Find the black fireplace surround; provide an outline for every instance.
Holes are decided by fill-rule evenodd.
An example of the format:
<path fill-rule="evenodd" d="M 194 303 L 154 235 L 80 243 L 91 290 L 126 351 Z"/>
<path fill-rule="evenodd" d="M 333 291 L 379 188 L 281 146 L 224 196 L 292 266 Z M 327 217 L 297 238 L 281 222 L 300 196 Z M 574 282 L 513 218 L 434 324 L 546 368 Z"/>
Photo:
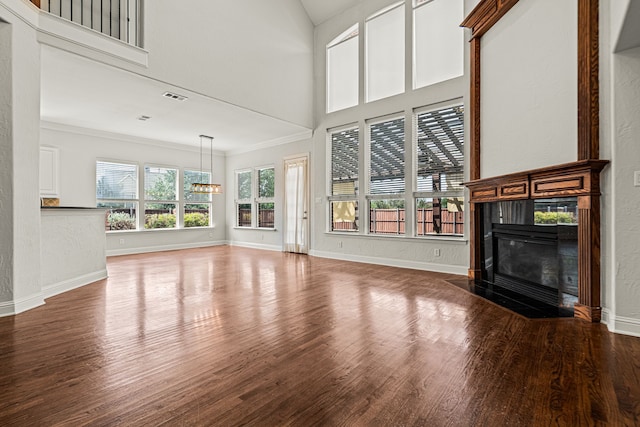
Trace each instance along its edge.
<path fill-rule="evenodd" d="M 481 259 L 482 281 L 475 285 L 475 292 L 502 305 L 528 317 L 573 317 L 573 307 L 578 295 L 578 253 L 577 198 L 557 198 L 555 199 L 505 201 L 484 203 L 481 210 L 483 243 L 481 247 Z"/>

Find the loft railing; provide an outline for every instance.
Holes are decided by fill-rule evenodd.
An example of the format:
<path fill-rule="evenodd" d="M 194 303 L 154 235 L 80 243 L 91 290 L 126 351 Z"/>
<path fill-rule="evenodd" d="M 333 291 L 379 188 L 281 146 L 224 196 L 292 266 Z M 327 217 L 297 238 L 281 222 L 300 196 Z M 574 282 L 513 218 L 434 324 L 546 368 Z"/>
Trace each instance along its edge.
<path fill-rule="evenodd" d="M 67 20 L 74 22 L 135 46 L 141 46 L 141 34 L 140 30 L 141 14 L 141 0 L 31 0 L 31 2 L 42 10 Z"/>

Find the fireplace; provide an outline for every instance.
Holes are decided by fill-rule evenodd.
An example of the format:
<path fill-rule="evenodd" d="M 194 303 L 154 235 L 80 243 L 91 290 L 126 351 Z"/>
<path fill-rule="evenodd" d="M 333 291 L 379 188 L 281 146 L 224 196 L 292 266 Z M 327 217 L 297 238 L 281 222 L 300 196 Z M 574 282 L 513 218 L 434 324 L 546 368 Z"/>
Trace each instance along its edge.
<path fill-rule="evenodd" d="M 481 210 L 482 220 L 481 232 L 483 237 L 481 271 L 482 282 L 480 286 L 524 306 L 526 312 L 541 310 L 545 313 L 542 317 L 573 315 L 573 307 L 578 299 L 578 224 L 577 197 L 534 200 L 520 200 L 484 203 Z"/>

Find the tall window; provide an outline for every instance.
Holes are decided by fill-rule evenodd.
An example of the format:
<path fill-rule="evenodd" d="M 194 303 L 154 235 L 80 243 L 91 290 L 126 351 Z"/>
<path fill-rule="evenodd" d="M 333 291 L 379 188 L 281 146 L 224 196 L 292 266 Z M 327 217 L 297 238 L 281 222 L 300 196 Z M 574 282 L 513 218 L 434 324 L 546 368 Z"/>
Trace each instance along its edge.
<path fill-rule="evenodd" d="M 136 216 L 139 202 L 138 197 L 138 167 L 134 164 L 119 163 L 96 161 L 96 191 L 97 207 L 108 209 L 105 226 L 107 231 L 135 230 L 137 226 Z"/>
<path fill-rule="evenodd" d="M 366 98 L 368 102 L 405 92 L 405 21 L 404 2 L 400 2 L 380 11 L 366 20 Z"/>
<path fill-rule="evenodd" d="M 358 231 L 358 206 L 357 197 L 358 193 L 359 155 L 359 131 L 356 127 L 341 130 L 331 131 L 329 135 L 331 147 L 331 167 L 330 190 L 330 231 Z"/>
<path fill-rule="evenodd" d="M 464 32 L 459 23 L 464 19 L 463 0 L 414 0 L 413 20 L 414 76 L 413 88 L 419 88 L 463 75 Z"/>
<path fill-rule="evenodd" d="M 197 227 L 205 227 L 211 225 L 211 194 L 199 194 L 190 192 L 190 187 L 192 183 L 211 183 L 211 173 L 197 171 L 185 170 L 183 177 L 183 187 L 185 204 L 184 205 L 184 228 Z"/>
<path fill-rule="evenodd" d="M 359 59 L 359 26 L 356 24 L 336 38 L 327 45 L 327 113 L 358 105 Z"/>
<path fill-rule="evenodd" d="M 404 117 L 399 117 L 369 124 L 369 149 L 370 153 L 369 170 L 369 190 L 368 194 L 369 204 L 369 232 L 375 234 L 405 234 L 405 203 L 404 199 L 405 185 L 405 144 Z"/>
<path fill-rule="evenodd" d="M 236 171 L 236 220 L 237 218 L 236 227 L 252 227 L 252 170 Z"/>
<path fill-rule="evenodd" d="M 258 227 L 263 228 L 274 228 L 275 224 L 274 217 L 274 206 L 275 184 L 275 170 L 272 166 L 268 168 L 257 169 L 257 174 L 258 199 L 256 201 L 258 216 Z"/>
<path fill-rule="evenodd" d="M 463 208 L 464 134 L 464 111 L 462 105 L 450 107 L 427 111 L 418 111 L 415 115 L 415 124 L 417 167 L 417 191 L 414 195 L 416 206 L 417 235 L 442 234 L 463 235 Z"/>
<path fill-rule="evenodd" d="M 176 213 L 178 208 L 178 188 L 177 184 L 178 170 L 172 168 L 149 166 L 145 166 L 144 182 L 145 194 L 145 229 L 154 229 L 175 228 L 177 221 Z"/>

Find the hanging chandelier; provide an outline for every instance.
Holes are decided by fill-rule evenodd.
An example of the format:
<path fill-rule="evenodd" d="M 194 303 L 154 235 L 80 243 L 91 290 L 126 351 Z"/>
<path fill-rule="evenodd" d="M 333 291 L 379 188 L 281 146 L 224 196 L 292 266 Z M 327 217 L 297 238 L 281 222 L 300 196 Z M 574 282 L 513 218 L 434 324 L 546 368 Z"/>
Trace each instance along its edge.
<path fill-rule="evenodd" d="M 192 183 L 190 189 L 190 193 L 199 194 L 222 194 L 222 187 L 220 184 L 204 183 L 202 178 L 203 174 L 202 163 L 203 165 L 203 139 L 209 139 L 210 143 L 210 164 L 211 168 L 210 173 L 210 182 L 213 178 L 213 149 L 212 151 L 213 143 L 213 137 L 205 135 L 200 135 L 200 182 L 196 183 Z"/>

